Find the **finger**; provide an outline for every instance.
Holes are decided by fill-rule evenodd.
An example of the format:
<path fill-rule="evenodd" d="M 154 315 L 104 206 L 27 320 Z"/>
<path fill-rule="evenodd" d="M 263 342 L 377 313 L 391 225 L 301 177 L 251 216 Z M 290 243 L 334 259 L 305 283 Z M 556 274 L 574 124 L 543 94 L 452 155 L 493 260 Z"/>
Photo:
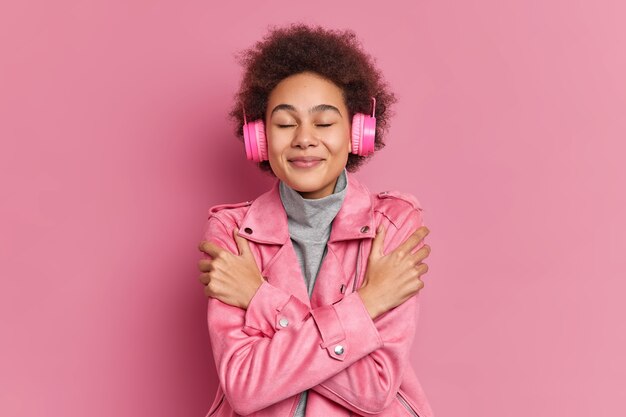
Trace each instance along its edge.
<path fill-rule="evenodd" d="M 386 230 L 384 226 L 383 225 L 379 225 L 377 229 L 376 234 L 373 240 L 372 244 L 371 253 L 377 254 L 378 255 L 383 256 L 383 247 L 384 239 L 386 234 Z"/>
<path fill-rule="evenodd" d="M 419 276 L 421 277 L 421 275 L 426 274 L 428 271 L 428 265 L 424 263 L 419 263 L 415 266 L 418 271 Z"/>
<path fill-rule="evenodd" d="M 399 251 L 406 253 L 411 253 L 414 248 L 420 243 L 429 232 L 429 230 L 424 226 L 422 226 L 413 233 L 401 244 L 397 247 L 395 251 Z"/>
<path fill-rule="evenodd" d="M 431 252 L 431 247 L 426 244 L 418 250 L 413 254 L 411 254 L 411 257 L 413 261 L 417 264 L 421 262 L 429 256 Z"/>
<path fill-rule="evenodd" d="M 237 245 L 239 251 L 239 255 L 247 255 L 251 253 L 251 252 L 247 239 L 244 238 L 238 235 L 239 228 L 234 228 L 233 231 L 233 235 Z"/>
<path fill-rule="evenodd" d="M 204 274 L 200 274 L 199 279 L 200 282 L 204 285 L 208 285 L 210 282 L 210 274 L 206 273 L 202 273 Z"/>
<path fill-rule="evenodd" d="M 201 259 L 198 263 L 198 267 L 201 272 L 210 272 L 212 269 L 212 260 L 205 259 Z"/>
<path fill-rule="evenodd" d="M 224 251 L 221 247 L 217 246 L 217 245 L 207 241 L 202 241 L 199 246 L 199 250 L 205 253 L 214 258 L 218 256 L 220 253 Z"/>

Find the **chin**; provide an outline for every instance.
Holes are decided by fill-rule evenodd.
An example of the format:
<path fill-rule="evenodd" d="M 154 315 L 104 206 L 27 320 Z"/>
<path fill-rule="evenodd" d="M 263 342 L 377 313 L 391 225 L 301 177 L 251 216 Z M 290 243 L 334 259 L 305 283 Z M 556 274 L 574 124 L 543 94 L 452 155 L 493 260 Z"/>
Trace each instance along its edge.
<path fill-rule="evenodd" d="M 326 178 L 329 176 L 322 170 L 303 171 L 291 170 L 288 169 L 281 172 L 281 175 L 278 176 L 281 180 L 295 190 L 305 192 L 312 192 L 324 186 Z"/>

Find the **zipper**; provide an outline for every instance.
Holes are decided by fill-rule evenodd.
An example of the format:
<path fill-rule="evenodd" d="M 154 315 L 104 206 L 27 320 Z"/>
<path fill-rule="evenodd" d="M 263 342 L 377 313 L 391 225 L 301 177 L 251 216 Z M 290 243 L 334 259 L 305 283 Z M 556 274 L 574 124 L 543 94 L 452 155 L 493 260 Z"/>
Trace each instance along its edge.
<path fill-rule="evenodd" d="M 214 409 L 207 414 L 207 417 L 214 416 L 219 409 L 224 401 L 225 397 L 225 394 L 222 394 L 221 400 L 220 400 L 215 409 Z"/>
<path fill-rule="evenodd" d="M 410 415 L 414 417 L 419 417 L 419 415 L 412 407 L 407 401 L 402 394 L 398 390 L 397 397 L 399 401 L 405 408 Z"/>
<path fill-rule="evenodd" d="M 292 407 L 292 411 L 291 415 L 294 416 L 295 416 L 296 413 L 301 400 L 303 395 L 304 395 L 304 391 L 297 396 L 295 403 L 296 404 Z"/>

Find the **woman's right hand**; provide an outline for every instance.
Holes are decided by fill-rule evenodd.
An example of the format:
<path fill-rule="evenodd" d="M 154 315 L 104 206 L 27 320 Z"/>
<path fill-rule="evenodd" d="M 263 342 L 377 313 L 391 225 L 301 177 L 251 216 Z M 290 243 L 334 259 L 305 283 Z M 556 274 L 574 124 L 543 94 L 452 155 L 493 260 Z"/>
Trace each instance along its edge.
<path fill-rule="evenodd" d="M 363 284 L 358 290 L 360 296 L 372 319 L 379 316 L 404 302 L 423 288 L 424 284 L 419 277 L 428 271 L 428 266 L 422 262 L 431 252 L 430 246 L 425 245 L 413 254 L 412 252 L 430 231 L 424 226 L 420 227 L 399 246 L 387 255 L 383 254 L 383 244 L 386 231 L 382 225 L 378 229 L 371 248 Z"/>

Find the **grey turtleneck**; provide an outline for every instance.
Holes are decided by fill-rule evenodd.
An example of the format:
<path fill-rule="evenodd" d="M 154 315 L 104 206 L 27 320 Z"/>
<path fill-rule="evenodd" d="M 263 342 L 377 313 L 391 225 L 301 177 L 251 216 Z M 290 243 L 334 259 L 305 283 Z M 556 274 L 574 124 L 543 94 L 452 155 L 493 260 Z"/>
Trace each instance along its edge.
<path fill-rule="evenodd" d="M 305 199 L 296 191 L 281 181 L 279 185 L 280 196 L 288 218 L 288 225 L 291 241 L 302 269 L 302 273 L 307 287 L 309 297 L 311 297 L 316 278 L 323 259 L 326 253 L 326 245 L 330 236 L 332 222 L 340 209 L 344 200 L 347 188 L 347 176 L 345 168 L 337 180 L 333 194 L 319 199 Z M 293 417 L 304 417 L 308 395 L 308 390 L 303 392 Z"/>

